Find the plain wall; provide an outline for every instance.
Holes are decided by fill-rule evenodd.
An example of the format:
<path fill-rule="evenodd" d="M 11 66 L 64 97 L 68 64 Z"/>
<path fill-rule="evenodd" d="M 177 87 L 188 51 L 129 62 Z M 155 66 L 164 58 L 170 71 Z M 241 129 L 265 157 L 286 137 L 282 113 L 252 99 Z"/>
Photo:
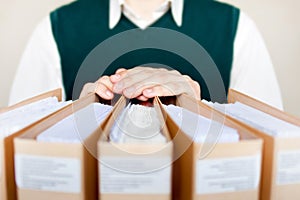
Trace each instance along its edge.
<path fill-rule="evenodd" d="M 300 66 L 300 55 L 298 55 L 300 51 L 300 23 L 299 19 L 300 1 L 298 0 L 241 0 L 224 0 L 239 7 L 254 19 L 263 35 L 272 58 L 283 96 L 284 106 L 286 111 L 300 117 L 300 107 L 297 102 L 300 102 L 300 93 L 298 88 L 300 84 Z M 52 10 L 60 5 L 72 1 L 70 0 L 0 0 L 1 5 L 0 10 L 0 53 L 1 57 L 0 62 L 0 107 L 7 106 L 8 96 L 19 61 L 26 44 L 34 28 L 40 20 L 48 14 Z"/>

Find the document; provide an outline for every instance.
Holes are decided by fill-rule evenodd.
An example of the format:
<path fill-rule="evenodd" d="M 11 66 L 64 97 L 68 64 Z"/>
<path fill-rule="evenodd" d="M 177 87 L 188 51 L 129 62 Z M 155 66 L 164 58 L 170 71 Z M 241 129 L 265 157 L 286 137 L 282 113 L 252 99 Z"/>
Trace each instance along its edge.
<path fill-rule="evenodd" d="M 57 98 L 55 97 L 50 97 L 21 107 L 4 113 L 0 114 L 0 138 L 6 137 L 39 120 L 69 104 L 70 102 L 59 102 Z"/>
<path fill-rule="evenodd" d="M 117 143 L 166 143 L 167 141 L 162 132 L 162 128 L 158 116 L 154 107 L 145 107 L 147 106 L 129 104 L 122 112 L 116 121 L 111 131 L 110 136 L 110 141 Z"/>
<path fill-rule="evenodd" d="M 53 126 L 46 130 L 37 137 L 37 141 L 49 142 L 72 143 L 80 143 L 84 140 L 97 129 L 97 128 L 109 113 L 112 109 L 112 106 L 102 104 L 98 103 L 93 103 L 69 116 L 59 122 Z"/>
<path fill-rule="evenodd" d="M 227 114 L 228 115 L 241 121 L 271 136 L 276 137 L 281 137 L 285 138 L 292 137 L 300 137 L 300 127 L 289 123 L 266 113 L 239 102 L 231 104 L 219 104 L 215 103 L 215 104 L 208 103 L 208 105 L 212 106 L 216 109 Z"/>
<path fill-rule="evenodd" d="M 180 107 L 172 105 L 165 106 L 165 110 L 166 109 L 168 113 L 178 126 L 197 143 L 201 143 L 205 142 L 209 138 L 217 138 L 217 141 L 222 143 L 237 142 L 239 141 L 239 134 L 236 130 L 225 125 L 202 116 Z M 213 135 L 218 137 L 210 137 Z"/>

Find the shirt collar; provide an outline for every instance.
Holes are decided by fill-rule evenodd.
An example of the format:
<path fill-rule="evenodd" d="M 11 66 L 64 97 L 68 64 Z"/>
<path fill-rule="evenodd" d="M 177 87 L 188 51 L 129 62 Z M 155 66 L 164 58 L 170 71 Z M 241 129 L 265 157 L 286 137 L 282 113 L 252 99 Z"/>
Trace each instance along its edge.
<path fill-rule="evenodd" d="M 124 0 L 109 0 L 109 28 L 112 29 L 117 25 L 121 17 L 122 13 L 122 5 L 124 4 Z M 171 12 L 174 20 L 178 26 L 181 26 L 182 24 L 182 18 L 183 10 L 184 0 L 166 0 L 170 3 L 171 7 Z"/>

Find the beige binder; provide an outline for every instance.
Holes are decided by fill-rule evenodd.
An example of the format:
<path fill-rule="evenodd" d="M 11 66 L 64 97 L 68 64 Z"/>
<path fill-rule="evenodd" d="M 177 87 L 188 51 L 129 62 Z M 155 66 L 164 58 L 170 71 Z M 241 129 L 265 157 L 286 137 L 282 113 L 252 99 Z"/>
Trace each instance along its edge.
<path fill-rule="evenodd" d="M 81 144 L 42 143 L 35 140 L 36 136 L 59 121 L 76 111 L 98 100 L 97 96 L 91 95 L 74 103 L 21 131 L 16 135 L 15 142 L 15 155 L 19 157 L 22 156 L 29 160 L 35 161 L 31 168 L 45 166 L 45 162 L 37 162 L 36 158 L 42 159 L 51 157 L 57 160 L 56 164 L 63 164 L 66 160 L 70 163 L 77 164 L 80 176 L 80 191 L 76 193 L 38 190 L 34 190 L 18 187 L 17 192 L 20 200 L 34 199 L 57 200 L 74 199 L 82 200 L 102 198 L 125 199 L 169 199 L 190 200 L 207 199 L 211 200 L 220 199 L 245 199 L 253 200 L 258 199 L 259 193 L 259 185 L 255 184 L 251 189 L 231 191 L 212 190 L 208 193 L 197 193 L 198 187 L 196 178 L 198 172 L 197 168 L 200 161 L 199 151 L 205 144 L 195 144 L 176 124 L 167 113 L 164 109 L 159 99 L 155 99 L 154 103 L 165 125 L 164 133 L 172 139 L 164 149 L 155 155 L 168 158 L 173 156 L 171 185 L 172 189 L 171 194 L 166 194 L 154 196 L 146 193 L 138 195 L 124 194 L 120 196 L 117 194 L 101 194 L 99 189 L 98 178 L 101 179 L 101 169 L 98 175 L 98 168 L 101 163 L 97 163 L 96 155 L 103 157 L 107 155 L 112 157 L 116 156 L 127 156 L 114 149 L 105 139 L 114 120 L 119 114 L 124 107 L 125 103 L 123 98 L 116 104 L 113 110 L 99 128 Z M 243 124 L 214 110 L 208 106 L 185 95 L 181 95 L 177 97 L 177 105 L 208 118 L 212 118 L 217 121 L 235 129 L 239 132 L 241 139 L 238 143 L 224 143 L 216 144 L 209 155 L 203 161 L 208 166 L 216 163 L 219 165 L 225 162 L 241 163 L 241 161 L 254 159 L 258 162 L 260 162 L 262 147 L 262 140 L 256 136 L 260 134 L 258 131 Z M 134 146 L 132 147 L 124 145 L 122 149 L 126 148 L 130 151 L 135 151 L 141 147 Z M 260 177 L 260 164 L 259 167 L 254 169 L 251 168 L 258 178 Z M 142 150 L 145 151 L 152 150 L 159 147 L 150 146 Z"/>
<path fill-rule="evenodd" d="M 10 135 L 10 136 L 0 139 L 0 200 L 17 200 L 16 193 L 15 177 L 14 170 L 14 152 L 13 139 L 18 136 L 22 134 L 22 131 L 26 130 L 28 127 L 22 130 Z M 42 94 L 19 103 L 6 108 L 1 108 L 0 113 L 7 112 L 23 106 L 49 97 L 57 97 L 59 101 L 61 101 L 62 95 L 61 89 L 58 89 Z M 33 124 L 36 124 L 46 119 L 46 117 Z"/>
<path fill-rule="evenodd" d="M 261 190 L 261 200 L 275 200 L 296 199 L 300 199 L 300 177 L 298 173 L 298 178 L 295 174 L 295 179 L 298 179 L 297 183 L 292 183 L 296 180 L 285 181 L 283 184 L 278 177 L 283 175 L 281 174 L 287 173 L 285 176 L 290 177 L 292 176 L 288 174 L 292 171 L 284 168 L 289 166 L 282 166 L 283 163 L 279 163 L 280 159 L 285 159 L 286 162 L 300 162 L 300 137 L 294 138 L 276 138 L 259 131 L 255 134 L 264 140 L 263 161 L 263 172 Z M 295 125 L 300 126 L 300 119 L 290 115 L 282 111 L 277 109 L 239 92 L 234 90 L 230 90 L 228 95 L 228 99 L 229 103 L 240 102 L 256 109 L 264 112 L 284 121 L 288 122 Z"/>
<path fill-rule="evenodd" d="M 198 114 L 221 123 L 237 130 L 240 136 L 240 141 L 235 143 L 216 143 L 213 147 L 208 155 L 204 158 L 200 158 L 200 149 L 205 146 L 205 144 L 193 143 L 190 147 L 190 151 L 185 152 L 183 156 L 174 163 L 174 170 L 173 183 L 174 187 L 173 194 L 174 199 L 180 199 L 184 200 L 188 199 L 193 200 L 220 200 L 218 199 L 227 200 L 254 200 L 259 198 L 259 182 L 261 171 L 261 159 L 263 141 L 255 135 L 257 131 L 215 111 L 208 106 L 186 95 L 181 95 L 177 97 L 177 105 Z M 200 189 L 203 183 L 198 185 L 197 176 L 204 175 L 208 171 L 199 171 L 197 167 L 205 165 L 209 167 L 212 166 L 219 166 L 219 169 L 227 171 L 221 167 L 223 163 L 234 163 L 234 166 L 239 165 L 246 161 L 250 163 L 255 162 L 255 167 L 251 167 L 247 168 L 252 171 L 258 180 L 252 182 L 256 183 L 247 189 L 234 189 L 231 191 L 225 191 L 221 188 L 207 188 L 208 193 Z M 182 132 L 175 123 L 168 115 L 162 106 L 160 106 L 166 118 L 166 124 L 171 134 L 178 132 Z M 175 149 L 177 144 L 183 144 L 180 140 L 174 143 Z M 206 182 L 214 181 L 215 180 L 208 178 Z M 237 174 L 240 169 L 236 169 Z M 190 166 L 192 162 L 194 166 Z M 234 171 L 229 169 L 230 171 L 234 173 Z M 184 145 L 180 148 L 185 148 Z M 244 172 L 241 169 L 240 172 Z"/>
<path fill-rule="evenodd" d="M 102 128 L 104 131 L 98 142 L 98 154 L 99 186 L 99 199 L 104 200 L 150 200 L 154 199 L 161 200 L 171 200 L 171 186 L 172 166 L 173 144 L 167 129 L 163 128 L 163 133 L 168 141 L 166 144 L 119 144 L 108 141 L 110 131 L 116 119 L 120 114 L 126 104 L 126 98 L 121 97 L 119 104 L 115 106 L 115 110 L 107 121 L 107 123 L 104 123 Z M 116 166 L 121 168 L 127 165 L 132 165 L 131 170 L 134 168 L 138 168 L 141 170 L 137 165 L 146 165 L 150 163 L 158 162 L 157 166 L 163 168 L 145 173 L 141 171 L 142 175 L 134 174 L 131 172 L 119 171 L 122 169 L 114 169 Z M 147 181 L 145 182 L 145 175 L 147 175 Z M 100 180 L 106 181 L 106 186 L 105 184 Z M 160 185 L 153 185 L 153 183 L 157 183 Z M 131 185 L 135 181 L 135 186 Z M 108 177 L 106 173 L 110 173 Z M 159 172 L 162 176 L 158 176 Z M 163 184 L 160 182 L 166 182 Z M 135 163 L 140 163 L 136 165 Z M 125 175 L 126 181 L 124 178 Z"/>
<path fill-rule="evenodd" d="M 94 93 L 83 98 L 78 100 L 40 122 L 29 127 L 19 133 L 17 138 L 14 139 L 15 151 L 15 159 L 21 159 L 19 169 L 36 170 L 38 171 L 33 175 L 38 176 L 40 172 L 43 177 L 42 181 L 28 182 L 24 185 L 17 185 L 18 200 L 26 200 L 30 199 L 35 200 L 41 199 L 48 200 L 89 200 L 97 198 L 97 170 L 96 149 L 97 138 L 99 137 L 100 132 L 96 132 L 80 143 L 74 143 L 44 142 L 37 142 L 36 137 L 45 130 L 75 112 L 95 102 L 99 102 L 98 98 Z M 52 177 L 50 176 L 52 172 L 59 173 L 59 175 Z"/>

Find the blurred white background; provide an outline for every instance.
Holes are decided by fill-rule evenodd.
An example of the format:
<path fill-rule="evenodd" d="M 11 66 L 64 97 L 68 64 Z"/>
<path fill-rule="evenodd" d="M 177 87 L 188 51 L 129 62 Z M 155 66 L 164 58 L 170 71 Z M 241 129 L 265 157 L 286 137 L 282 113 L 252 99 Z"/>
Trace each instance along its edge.
<path fill-rule="evenodd" d="M 243 10 L 253 18 L 263 35 L 272 58 L 283 96 L 284 106 L 285 110 L 290 113 L 300 117 L 300 106 L 297 105 L 300 103 L 300 94 L 299 90 L 300 80 L 300 55 L 298 55 L 300 52 L 300 1 L 298 0 L 240 0 L 222 0 L 237 6 Z M 0 108 L 7 105 L 9 93 L 20 58 L 27 42 L 33 30 L 39 21 L 44 17 L 52 10 L 61 5 L 69 2 L 73 0 L 0 0 L 1 5 L 0 10 L 0 53 L 1 57 L 0 62 Z"/>

